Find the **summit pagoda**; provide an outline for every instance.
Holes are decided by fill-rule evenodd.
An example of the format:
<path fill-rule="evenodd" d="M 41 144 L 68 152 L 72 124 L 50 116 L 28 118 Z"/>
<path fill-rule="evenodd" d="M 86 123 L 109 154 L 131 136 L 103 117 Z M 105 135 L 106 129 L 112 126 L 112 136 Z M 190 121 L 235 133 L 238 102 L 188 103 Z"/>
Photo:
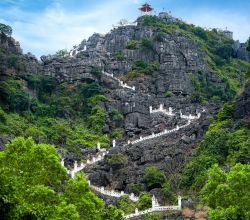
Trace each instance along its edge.
<path fill-rule="evenodd" d="M 146 3 L 144 4 L 143 4 L 141 8 L 138 9 L 144 14 L 150 14 L 151 12 L 152 10 L 153 12 L 153 8 L 151 7 L 152 6 L 147 3 Z"/>

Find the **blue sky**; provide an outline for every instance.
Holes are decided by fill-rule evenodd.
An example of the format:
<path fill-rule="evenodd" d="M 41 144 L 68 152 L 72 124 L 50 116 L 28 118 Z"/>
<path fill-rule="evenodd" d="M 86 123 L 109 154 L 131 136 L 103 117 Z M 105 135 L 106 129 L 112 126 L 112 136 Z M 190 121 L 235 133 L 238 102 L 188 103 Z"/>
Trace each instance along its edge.
<path fill-rule="evenodd" d="M 52 54 L 61 49 L 71 49 L 73 45 L 76 45 L 96 32 L 104 34 L 108 32 L 112 29 L 112 25 L 125 18 L 130 21 L 135 20 L 140 14 L 137 8 L 146 1 L 138 0 L 0 0 L 0 23 L 4 23 L 12 26 L 13 30 L 13 36 L 20 42 L 24 52 L 31 52 L 38 57 L 42 55 Z M 154 8 L 156 14 L 164 9 L 171 12 L 173 16 L 181 18 L 186 22 L 205 27 L 210 27 L 227 28 L 234 32 L 234 39 L 238 39 L 243 43 L 250 35 L 250 0 L 152 0 L 148 1 Z"/>

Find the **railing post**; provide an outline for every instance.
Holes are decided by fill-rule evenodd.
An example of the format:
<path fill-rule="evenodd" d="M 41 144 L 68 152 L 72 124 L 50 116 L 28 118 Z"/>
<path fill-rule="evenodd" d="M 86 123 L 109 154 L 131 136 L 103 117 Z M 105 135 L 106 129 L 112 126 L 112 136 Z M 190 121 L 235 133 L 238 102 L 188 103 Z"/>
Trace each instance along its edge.
<path fill-rule="evenodd" d="M 172 109 L 173 108 L 169 107 L 169 114 L 172 115 Z"/>
<path fill-rule="evenodd" d="M 182 200 L 181 196 L 178 196 L 178 209 L 181 210 L 181 209 L 182 205 L 181 207 Z"/>
<path fill-rule="evenodd" d="M 151 114 L 152 112 L 152 106 L 149 106 L 149 110 Z"/>
<path fill-rule="evenodd" d="M 160 104 L 160 110 L 159 108 L 160 111 L 163 110 L 163 104 Z"/>
<path fill-rule="evenodd" d="M 97 149 L 100 150 L 101 148 L 99 141 L 97 144 Z"/>
<path fill-rule="evenodd" d="M 73 169 L 70 174 L 72 179 L 74 179 L 75 175 L 75 173 Z"/>
<path fill-rule="evenodd" d="M 75 161 L 74 164 L 74 172 L 78 171 L 77 170 L 77 161 Z"/>

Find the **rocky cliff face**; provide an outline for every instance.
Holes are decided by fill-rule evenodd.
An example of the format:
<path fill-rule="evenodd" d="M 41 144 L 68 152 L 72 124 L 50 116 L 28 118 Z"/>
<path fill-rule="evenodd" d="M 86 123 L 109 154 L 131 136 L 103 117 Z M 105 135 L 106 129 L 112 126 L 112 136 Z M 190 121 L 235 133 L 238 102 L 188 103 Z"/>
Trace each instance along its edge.
<path fill-rule="evenodd" d="M 209 124 L 209 117 L 218 110 L 218 106 L 208 104 L 204 106 L 191 102 L 191 96 L 195 89 L 190 75 L 199 71 L 204 71 L 208 82 L 223 86 L 223 82 L 204 61 L 205 54 L 199 49 L 199 45 L 194 41 L 177 32 L 170 34 L 165 34 L 160 42 L 155 40 L 157 33 L 146 27 L 140 26 L 117 27 L 105 36 L 95 34 L 80 46 L 75 56 L 62 58 L 58 57 L 42 57 L 44 73 L 48 75 L 54 76 L 61 81 L 68 81 L 72 82 L 89 80 L 100 81 L 104 88 L 108 101 L 103 104 L 109 116 L 112 114 L 112 109 L 117 109 L 125 119 L 115 127 L 124 129 L 125 133 L 124 137 L 116 140 L 119 147 L 112 149 L 110 154 L 122 153 L 127 159 L 129 163 L 117 165 L 110 165 L 107 160 L 101 163 L 94 173 L 90 174 L 89 178 L 93 184 L 103 186 L 110 186 L 114 189 L 129 191 L 131 184 L 142 182 L 145 168 L 150 164 L 154 164 L 170 178 L 180 171 L 190 156 L 192 150 L 200 140 Z M 178 132 L 134 145 L 123 147 L 128 140 L 132 140 L 168 129 L 172 129 L 177 125 L 181 125 L 185 123 L 178 115 L 174 117 L 167 117 L 161 114 L 151 115 L 148 107 L 158 108 L 160 103 L 167 107 L 173 107 L 177 114 L 181 109 L 184 114 L 196 114 L 203 111 L 202 117 L 189 127 Z M 96 66 L 100 67 L 103 71 L 113 75 L 117 78 L 124 80 L 124 75 L 132 70 L 134 60 L 142 60 L 148 63 L 157 62 L 161 65 L 156 75 L 145 75 L 125 81 L 130 86 L 135 86 L 135 91 L 120 86 L 117 80 L 104 74 L 99 79 L 91 74 L 91 70 Z M 133 49 L 127 49 L 126 46 L 131 39 L 140 42 L 144 38 L 150 39 L 154 43 L 152 48 L 148 48 L 140 43 Z M 107 134 L 113 127 L 111 116 L 107 123 L 106 130 Z M 171 91 L 174 95 L 170 97 L 164 96 L 166 91 Z M 124 58 L 121 60 L 117 59 L 117 53 L 123 54 Z M 83 50 L 85 43 L 87 48 Z"/>
<path fill-rule="evenodd" d="M 181 34 L 177 32 L 173 34 L 165 34 L 164 38 L 162 42 L 155 42 L 153 48 L 146 48 L 145 46 L 138 44 L 135 49 L 126 49 L 126 45 L 131 39 L 139 41 L 144 38 L 147 38 L 153 41 L 157 33 L 152 31 L 150 28 L 139 26 L 129 26 L 125 27 L 120 27 L 103 36 L 96 34 L 89 38 L 86 51 L 81 51 L 74 57 L 63 58 L 55 57 L 42 57 L 44 68 L 46 74 L 55 76 L 62 80 L 70 80 L 74 81 L 89 78 L 88 73 L 90 73 L 90 68 L 96 65 L 100 66 L 104 70 L 109 73 L 113 73 L 117 77 L 121 77 L 132 69 L 133 60 L 143 60 L 147 62 L 160 62 L 160 75 L 155 79 L 155 86 L 150 82 L 152 86 L 144 85 L 146 80 L 135 82 L 135 84 L 139 83 L 137 90 L 145 90 L 151 93 L 159 94 L 163 94 L 167 89 L 177 93 L 190 94 L 192 93 L 192 87 L 189 74 L 193 71 L 204 70 L 210 71 L 202 60 L 204 56 L 195 42 L 185 37 Z M 116 56 L 120 51 L 124 56 L 124 60 L 121 61 L 117 60 Z"/>
<path fill-rule="evenodd" d="M 232 47 L 233 49 L 233 55 L 239 59 L 245 60 L 248 61 L 250 60 L 250 54 L 248 50 L 247 49 L 247 43 L 240 43 L 239 41 L 235 41 Z"/>
<path fill-rule="evenodd" d="M 14 57 L 25 65 L 11 70 L 8 66 L 8 61 L 11 57 L 7 56 L 6 60 L 2 59 L 0 75 L 17 75 L 21 77 L 31 74 L 43 73 L 54 77 L 60 82 L 76 83 L 80 81 L 90 82 L 95 81 L 99 82 L 103 88 L 104 95 L 108 97 L 108 101 L 102 103 L 108 115 L 105 131 L 107 134 L 113 129 L 117 128 L 122 129 L 125 133 L 123 137 L 116 140 L 118 147 L 111 150 L 111 156 L 121 152 L 127 159 L 127 163 L 115 165 L 110 164 L 107 158 L 90 174 L 89 178 L 93 184 L 103 186 L 110 186 L 114 189 L 129 191 L 131 184 L 142 182 L 145 168 L 151 164 L 155 165 L 167 175 L 174 185 L 178 184 L 178 174 L 191 155 L 192 150 L 201 139 L 210 122 L 211 115 L 217 112 L 220 105 L 211 103 L 201 104 L 192 102 L 192 95 L 196 88 L 192 79 L 192 75 L 197 75 L 199 71 L 203 71 L 206 81 L 210 84 L 223 89 L 227 87 L 225 83 L 206 62 L 206 55 L 197 42 L 177 30 L 170 33 L 162 33 L 159 40 L 159 32 L 147 26 L 133 26 L 119 27 L 104 36 L 96 33 L 73 50 L 70 56 L 43 56 L 40 63 L 31 54 L 22 55 L 19 47 L 12 38 L 1 36 L 0 46 L 5 50 L 11 51 L 10 55 Z M 133 145 L 124 146 L 128 140 L 133 140 L 168 129 L 185 124 L 185 120 L 180 117 L 180 109 L 185 115 L 201 113 L 201 118 L 192 122 L 190 126 L 177 132 Z M 159 69 L 149 74 L 142 74 L 137 77 L 126 77 L 128 72 L 133 69 L 133 65 L 135 60 L 141 60 L 147 63 L 159 63 Z M 170 117 L 160 113 L 150 114 L 149 107 L 158 108 L 160 104 L 174 109 L 175 116 Z M 115 124 L 112 120 L 112 112 L 114 108 L 121 113 L 124 119 Z M 93 74 L 93 70 L 98 66 L 102 71 L 113 75 L 113 77 L 103 73 L 100 76 Z M 135 86 L 135 90 L 122 87 L 118 79 L 125 81 L 129 87 Z M 137 42 L 135 47 L 128 49 L 127 44 L 132 40 Z M 237 114 L 245 114 L 250 109 L 240 108 Z M 147 39 L 150 45 L 143 43 L 143 39 Z M 171 95 L 165 96 L 166 91 L 171 91 Z M 245 102 L 245 97 L 238 101 Z"/>
<path fill-rule="evenodd" d="M 237 100 L 235 106 L 234 114 L 234 118 L 238 119 L 243 118 L 249 118 L 250 116 L 250 81 L 249 81 L 246 86 L 245 90 L 244 91 Z"/>
<path fill-rule="evenodd" d="M 3 33 L 0 33 L 0 79 L 3 79 L 9 76 L 23 77 L 28 75 L 35 74 L 41 72 L 42 68 L 41 64 L 38 61 L 35 56 L 30 53 L 24 55 L 21 50 L 19 42 L 15 41 L 15 39 L 11 37 L 7 36 Z"/>

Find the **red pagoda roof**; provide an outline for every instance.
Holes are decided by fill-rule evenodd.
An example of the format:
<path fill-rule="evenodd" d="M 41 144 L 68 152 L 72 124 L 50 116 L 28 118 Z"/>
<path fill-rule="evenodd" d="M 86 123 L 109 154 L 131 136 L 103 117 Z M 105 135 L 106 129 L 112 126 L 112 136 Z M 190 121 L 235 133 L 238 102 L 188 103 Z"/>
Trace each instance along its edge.
<path fill-rule="evenodd" d="M 144 12 L 149 12 L 153 10 L 154 9 L 150 6 L 152 5 L 150 5 L 146 3 L 144 4 L 143 4 L 141 8 L 138 9 Z"/>

